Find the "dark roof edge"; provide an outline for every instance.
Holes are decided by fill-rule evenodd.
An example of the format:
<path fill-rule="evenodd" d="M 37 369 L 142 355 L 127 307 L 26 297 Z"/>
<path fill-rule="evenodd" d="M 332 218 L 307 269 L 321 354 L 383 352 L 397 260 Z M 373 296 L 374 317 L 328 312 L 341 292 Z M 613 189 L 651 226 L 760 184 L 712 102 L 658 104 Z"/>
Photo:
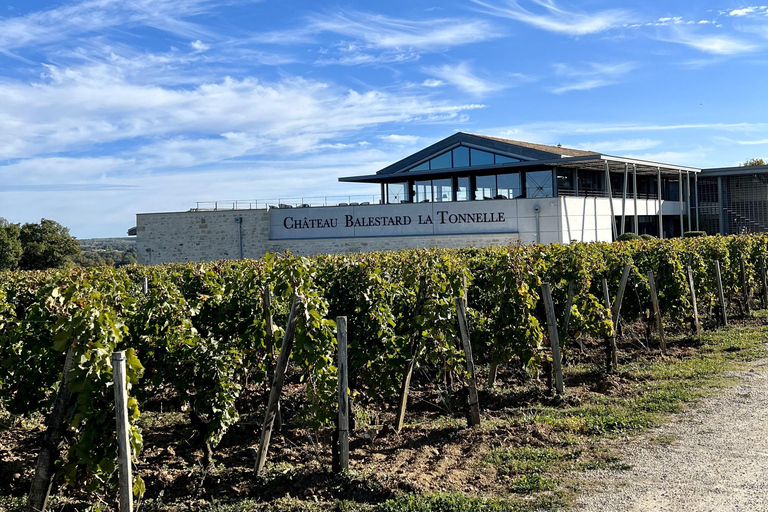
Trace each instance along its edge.
<path fill-rule="evenodd" d="M 768 172 L 768 165 L 763 165 L 761 166 L 738 166 L 702 169 L 702 176 L 733 175 L 745 175 L 759 173 Z"/>
<path fill-rule="evenodd" d="M 434 155 L 461 143 L 469 144 L 485 148 L 491 151 L 500 151 L 504 153 L 512 154 L 533 160 L 540 160 L 552 158 L 559 158 L 560 154 L 515 144 L 514 141 L 510 141 L 462 132 L 458 132 L 431 145 L 378 171 L 376 175 L 386 175 L 393 174 L 400 170 L 410 167 L 428 159 Z M 547 147 L 542 145 L 535 146 Z"/>

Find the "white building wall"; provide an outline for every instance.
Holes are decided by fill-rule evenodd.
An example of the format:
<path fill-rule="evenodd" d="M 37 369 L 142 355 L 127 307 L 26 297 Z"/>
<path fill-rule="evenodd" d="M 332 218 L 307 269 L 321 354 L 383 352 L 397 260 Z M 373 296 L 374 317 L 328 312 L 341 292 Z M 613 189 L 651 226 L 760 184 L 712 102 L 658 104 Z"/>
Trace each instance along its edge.
<path fill-rule="evenodd" d="M 261 258 L 267 253 L 289 250 L 296 255 L 309 255 L 321 253 L 340 253 L 437 247 L 446 248 L 506 245 L 520 241 L 524 243 L 567 243 L 573 240 L 582 242 L 599 241 L 611 242 L 613 238 L 609 198 L 560 197 L 550 198 L 506 200 L 483 202 L 505 212 L 509 221 L 501 225 L 499 232 L 473 233 L 419 234 L 388 236 L 362 236 L 314 238 L 310 229 L 306 237 L 280 240 L 270 238 L 270 227 L 280 223 L 287 213 L 282 210 L 251 210 L 201 211 L 137 214 L 137 249 L 140 262 L 148 264 L 191 261 L 211 261 L 220 259 Z M 294 209 L 295 215 L 338 215 L 348 207 Z M 638 200 L 638 215 L 658 215 L 658 200 Z M 439 209 L 477 209 L 479 205 L 440 202 Z M 679 202 L 665 201 L 662 209 L 665 214 L 679 213 Z M 392 212 L 407 212 L 416 205 L 388 205 Z M 627 199 L 625 216 L 634 216 L 634 201 Z M 621 216 L 621 199 L 613 199 L 615 216 Z M 382 205 L 371 205 L 370 211 L 382 211 Z M 365 207 L 358 207 L 355 212 L 366 212 Z M 242 236 L 242 255 L 240 248 Z"/>

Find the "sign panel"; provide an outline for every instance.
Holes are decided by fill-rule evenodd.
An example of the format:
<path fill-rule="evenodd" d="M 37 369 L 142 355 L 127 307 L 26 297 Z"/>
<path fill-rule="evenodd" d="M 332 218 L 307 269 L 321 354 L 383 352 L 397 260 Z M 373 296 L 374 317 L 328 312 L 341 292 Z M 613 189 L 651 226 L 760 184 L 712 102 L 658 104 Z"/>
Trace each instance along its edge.
<path fill-rule="evenodd" d="M 269 213 L 270 221 L 270 239 L 332 238 L 464 234 L 510 232 L 518 232 L 516 200 L 491 200 L 483 201 L 426 203 L 406 203 L 386 205 L 367 205 L 271 209 Z"/>

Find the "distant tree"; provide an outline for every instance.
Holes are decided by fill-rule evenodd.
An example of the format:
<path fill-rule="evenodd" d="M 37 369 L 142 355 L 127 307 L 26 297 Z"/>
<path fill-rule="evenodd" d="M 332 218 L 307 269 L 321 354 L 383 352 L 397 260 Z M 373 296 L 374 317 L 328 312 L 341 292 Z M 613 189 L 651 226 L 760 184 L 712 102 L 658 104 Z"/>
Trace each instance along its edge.
<path fill-rule="evenodd" d="M 51 268 L 59 268 L 69 265 L 80 252 L 79 242 L 69 234 L 69 229 L 52 220 L 42 219 L 40 223 L 25 223 L 20 230 L 20 238 L 23 252 L 21 257 L 20 268 L 27 270 L 41 270 Z"/>
<path fill-rule="evenodd" d="M 752 158 L 740 164 L 740 166 L 761 166 L 766 165 L 764 159 L 760 158 Z"/>
<path fill-rule="evenodd" d="M 18 224 L 12 224 L 0 216 L 0 271 L 5 270 L 12 270 L 17 268 L 22 255 L 22 247 L 20 239 L 20 230 Z"/>

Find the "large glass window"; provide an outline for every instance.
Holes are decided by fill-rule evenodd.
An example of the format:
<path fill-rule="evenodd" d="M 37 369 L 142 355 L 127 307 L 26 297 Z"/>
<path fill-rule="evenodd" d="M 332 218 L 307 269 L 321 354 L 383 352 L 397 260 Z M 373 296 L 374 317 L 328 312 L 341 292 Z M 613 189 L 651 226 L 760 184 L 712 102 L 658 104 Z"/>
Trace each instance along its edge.
<path fill-rule="evenodd" d="M 471 199 L 470 192 L 470 182 L 469 177 L 457 177 L 457 186 L 456 201 L 467 201 Z"/>
<path fill-rule="evenodd" d="M 451 152 L 448 152 L 441 155 L 430 160 L 430 169 L 443 169 L 452 167 L 452 163 Z"/>
<path fill-rule="evenodd" d="M 432 202 L 432 183 L 430 179 L 425 181 L 415 181 L 414 184 L 415 198 L 415 202 Z"/>
<path fill-rule="evenodd" d="M 453 200 L 452 193 L 452 183 L 450 178 L 444 179 L 432 180 L 433 196 L 435 202 L 447 202 Z"/>
<path fill-rule="evenodd" d="M 389 204 L 394 204 L 408 201 L 408 196 L 407 192 L 408 188 L 408 183 L 391 183 L 387 185 L 388 196 L 387 200 Z"/>
<path fill-rule="evenodd" d="M 476 176 L 475 200 L 485 200 L 492 199 L 497 195 L 496 180 L 496 175 L 492 175 L 488 176 Z"/>
<path fill-rule="evenodd" d="M 465 147 L 459 147 L 452 150 L 453 156 L 453 167 L 467 167 L 470 165 L 469 160 L 469 148 Z"/>
<path fill-rule="evenodd" d="M 497 175 L 497 194 L 494 198 L 505 199 L 513 199 L 522 196 L 522 191 L 519 173 L 511 173 L 509 174 L 501 174 Z"/>
<path fill-rule="evenodd" d="M 428 161 L 410 169 L 408 170 L 411 171 L 416 171 L 429 170 L 429 161 Z"/>
<path fill-rule="evenodd" d="M 552 171 L 535 171 L 526 173 L 526 198 L 553 197 L 553 192 Z"/>
<path fill-rule="evenodd" d="M 470 149 L 470 165 L 474 166 L 483 165 L 490 165 L 494 164 L 494 154 L 474 149 Z"/>
<path fill-rule="evenodd" d="M 495 163 L 497 164 L 502 163 L 517 162 L 522 161 L 519 159 L 510 157 L 496 154 L 495 157 Z"/>

